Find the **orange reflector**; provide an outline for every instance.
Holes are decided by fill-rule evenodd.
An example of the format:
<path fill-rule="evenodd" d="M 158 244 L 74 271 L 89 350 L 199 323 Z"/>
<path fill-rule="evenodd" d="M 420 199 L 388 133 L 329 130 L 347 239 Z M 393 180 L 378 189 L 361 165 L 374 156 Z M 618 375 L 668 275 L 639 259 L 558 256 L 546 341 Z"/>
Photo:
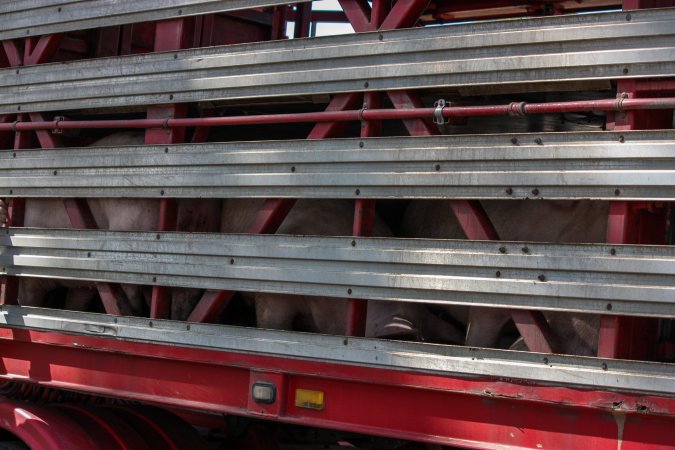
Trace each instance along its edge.
<path fill-rule="evenodd" d="M 302 389 L 296 389 L 295 400 L 295 404 L 297 407 L 317 410 L 323 410 L 325 403 L 324 392 Z"/>

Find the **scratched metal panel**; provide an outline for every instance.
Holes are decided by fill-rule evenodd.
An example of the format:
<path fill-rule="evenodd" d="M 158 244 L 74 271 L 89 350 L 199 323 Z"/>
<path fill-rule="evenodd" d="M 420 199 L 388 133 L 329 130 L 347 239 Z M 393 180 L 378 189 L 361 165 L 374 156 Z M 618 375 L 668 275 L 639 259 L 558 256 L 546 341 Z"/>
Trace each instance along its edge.
<path fill-rule="evenodd" d="M 560 245 L 475 241 L 357 238 L 268 235 L 248 235 L 24 229 L 15 228 L 0 234 L 0 274 L 217 289 L 272 292 L 337 297 L 494 306 L 499 307 L 675 317 L 675 246 Z"/>
<path fill-rule="evenodd" d="M 203 197 L 224 198 L 240 197 L 369 198 L 588 199 L 674 200 L 675 193 L 675 131 L 650 132 L 597 132 L 354 139 L 247 142 L 36 150 L 0 151 L 0 195 L 11 197 L 113 197 L 158 198 L 163 196 L 189 198 Z"/>
<path fill-rule="evenodd" d="M 478 87 L 531 88 L 551 83 L 582 87 L 588 81 L 675 76 L 675 9 L 630 12 L 630 21 L 625 13 L 577 15 L 414 29 L 219 47 L 0 70 L 0 113 L 134 106 L 153 104 L 243 99 L 415 88 L 455 88 Z"/>
<path fill-rule="evenodd" d="M 10 39 L 78 30 L 176 18 L 188 16 L 287 4 L 286 0 L 124 0 L 23 0 L 3 2 L 0 6 L 0 40 Z M 304 2 L 310 0 L 298 0 Z"/>

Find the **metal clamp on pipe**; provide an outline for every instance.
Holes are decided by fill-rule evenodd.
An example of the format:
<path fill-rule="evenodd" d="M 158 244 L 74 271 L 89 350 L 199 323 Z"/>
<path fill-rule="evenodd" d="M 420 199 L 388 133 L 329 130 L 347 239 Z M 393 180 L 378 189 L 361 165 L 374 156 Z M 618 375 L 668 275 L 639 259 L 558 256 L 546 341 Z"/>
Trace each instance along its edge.
<path fill-rule="evenodd" d="M 444 99 L 440 99 L 434 102 L 434 108 L 435 106 L 433 122 L 438 125 L 443 125 L 449 122 L 443 115 L 443 110 L 448 104 Z"/>
<path fill-rule="evenodd" d="M 59 128 L 60 121 L 61 122 L 65 120 L 65 116 L 55 116 L 54 119 L 54 128 L 52 128 L 51 133 L 54 134 L 63 134 L 63 130 Z"/>

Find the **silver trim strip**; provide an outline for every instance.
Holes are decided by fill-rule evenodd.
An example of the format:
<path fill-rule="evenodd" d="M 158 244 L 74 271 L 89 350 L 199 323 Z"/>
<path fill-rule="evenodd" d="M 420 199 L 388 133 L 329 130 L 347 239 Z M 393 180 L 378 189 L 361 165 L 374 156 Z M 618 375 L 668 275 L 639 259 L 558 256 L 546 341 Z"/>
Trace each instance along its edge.
<path fill-rule="evenodd" d="M 482 349 L 454 346 L 343 337 L 202 324 L 155 320 L 149 326 L 149 319 L 111 316 L 96 314 L 3 305 L 0 309 L 0 326 L 5 327 L 65 333 L 75 336 L 95 336 L 121 340 L 245 353 L 387 369 L 466 377 L 495 377 L 502 380 L 522 379 L 539 383 L 621 391 L 653 393 L 671 395 L 675 394 L 675 365 L 669 364 Z"/>
<path fill-rule="evenodd" d="M 546 83 L 565 83 L 568 87 L 579 81 L 675 76 L 675 9 L 633 11 L 628 22 L 625 13 L 611 13 L 563 16 L 540 19 L 524 19 L 349 35 L 229 46 L 26 67 L 0 70 L 0 113 L 66 110 L 169 103 L 261 98 L 346 92 L 438 87 L 453 88 L 472 86 L 529 86 Z"/>
<path fill-rule="evenodd" d="M 33 229 L 11 228 L 0 234 L 0 274 L 143 284 L 328 296 L 334 297 L 495 306 L 500 307 L 671 317 L 675 317 L 675 246 L 555 245 L 517 242 L 469 241 L 266 235 L 245 235 Z"/>
<path fill-rule="evenodd" d="M 248 142 L 38 150 L 0 151 L 0 195 L 12 197 L 213 197 L 218 198 L 241 197 L 372 198 L 510 198 L 674 200 L 675 193 L 675 131 L 610 133 L 600 132 L 359 139 Z M 511 144 L 514 136 L 520 145 Z"/>

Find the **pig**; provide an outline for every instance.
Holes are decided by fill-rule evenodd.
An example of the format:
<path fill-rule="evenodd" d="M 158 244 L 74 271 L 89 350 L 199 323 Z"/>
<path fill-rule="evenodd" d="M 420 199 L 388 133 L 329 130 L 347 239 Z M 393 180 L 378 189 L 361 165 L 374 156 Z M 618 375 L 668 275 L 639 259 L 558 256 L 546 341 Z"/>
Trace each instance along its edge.
<path fill-rule="evenodd" d="M 155 230 L 159 222 L 159 199 L 123 199 L 96 198 L 86 200 L 99 228 L 112 230 L 147 231 Z M 46 295 L 49 291 L 58 287 L 68 287 L 65 303 L 66 309 L 85 310 L 98 295 L 94 283 L 62 280 L 25 278 L 20 281 L 19 300 L 21 304 L 29 306 L 41 306 Z M 179 200 L 178 213 L 178 229 L 185 231 L 218 231 L 220 216 L 220 200 Z M 70 228 L 71 224 L 62 199 L 26 199 L 25 227 L 58 228 Z M 184 315 L 185 303 L 194 304 L 200 296 L 200 290 L 174 288 L 170 290 L 171 304 L 171 318 L 180 318 Z M 144 134 L 137 132 L 118 132 L 105 137 L 95 142 L 91 146 L 141 145 L 144 141 Z M 146 287 L 130 285 L 122 285 L 134 311 L 139 314 L 147 308 L 150 290 Z M 6 223 L 7 209 L 4 203 L 0 208 L 0 221 L 4 217 Z"/>
<path fill-rule="evenodd" d="M 297 329 L 328 334 L 345 334 L 346 326 L 348 299 L 267 293 L 258 293 L 255 297 L 255 304 L 257 324 L 259 328 L 288 330 Z M 366 336 L 371 337 L 416 340 L 429 340 L 437 342 L 457 343 L 463 341 L 463 334 L 458 328 L 430 313 L 424 305 L 402 302 L 368 301 Z M 298 200 L 278 230 L 278 234 L 348 236 L 352 234 L 354 204 L 350 201 L 338 200 Z M 224 200 L 221 231 L 230 233 L 243 232 L 262 205 L 262 201 L 248 200 Z M 377 217 L 374 232 L 376 236 L 391 236 L 391 232 Z"/>
<path fill-rule="evenodd" d="M 512 241 L 534 241 L 558 243 L 597 243 L 605 241 L 609 206 L 608 202 L 576 201 L 524 201 L 483 201 L 482 205 L 501 239 Z M 466 239 L 465 235 L 447 203 L 426 200 L 410 202 L 401 225 L 401 236 L 440 239 Z M 543 312 L 557 338 L 565 354 L 596 355 L 599 324 L 598 316 L 578 313 Z M 511 320 L 508 310 L 495 308 L 477 307 L 445 306 L 445 310 L 459 321 L 467 325 L 465 345 L 476 347 L 496 347 L 504 327 Z M 515 343 L 513 349 L 523 349 L 522 340 Z"/>

